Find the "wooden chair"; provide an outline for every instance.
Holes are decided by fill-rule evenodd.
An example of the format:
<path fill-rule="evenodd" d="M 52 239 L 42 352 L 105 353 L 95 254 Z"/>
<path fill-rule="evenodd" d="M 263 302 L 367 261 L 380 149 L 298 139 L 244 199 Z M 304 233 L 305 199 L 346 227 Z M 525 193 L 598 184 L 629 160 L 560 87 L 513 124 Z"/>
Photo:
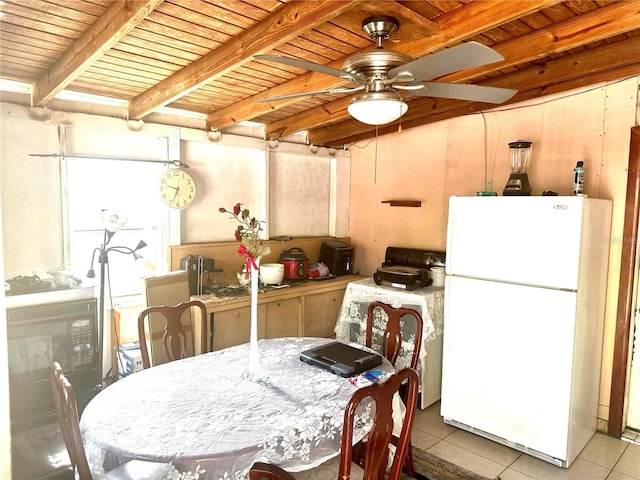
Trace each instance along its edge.
<path fill-rule="evenodd" d="M 144 368 L 149 368 L 150 364 L 149 353 L 146 341 L 146 320 L 149 315 L 153 313 L 158 313 L 164 316 L 166 323 L 163 338 L 163 346 L 166 354 L 170 361 L 185 358 L 187 350 L 187 337 L 181 321 L 183 313 L 193 307 L 199 308 L 200 312 L 200 351 L 204 353 L 208 352 L 207 320 L 206 307 L 201 301 L 194 300 L 171 306 L 166 305 L 149 307 L 142 311 L 138 318 L 138 327 L 141 355 Z"/>
<path fill-rule="evenodd" d="M 77 473 L 80 480 L 91 480 L 92 478 L 89 466 L 87 461 L 80 431 L 77 405 L 75 395 L 72 387 L 58 362 L 51 363 L 51 385 L 58 421 L 65 445 L 67 449 L 73 471 Z"/>
<path fill-rule="evenodd" d="M 64 374 L 63 370 L 58 362 L 53 362 L 50 367 L 51 373 L 50 381 L 57 414 L 58 423 L 70 458 L 72 470 L 79 480 L 93 480 L 90 468 L 87 459 L 81 434 L 76 399 L 72 386 Z M 151 462 L 131 461 L 110 471 L 106 474 L 100 476 L 100 480 L 132 480 L 137 479 L 158 480 L 163 479 L 168 470 L 168 465 Z"/>
<path fill-rule="evenodd" d="M 388 359 L 395 368 L 398 359 L 403 341 L 403 337 L 401 327 L 401 319 L 405 316 L 411 316 L 415 321 L 415 333 L 412 356 L 408 366 L 416 371 L 418 362 L 420 349 L 422 344 L 423 321 L 420 314 L 415 310 L 407 308 L 397 308 L 382 302 L 371 302 L 368 308 L 367 314 L 366 335 L 365 343 L 367 347 L 375 349 L 373 341 L 374 314 L 376 309 L 381 309 L 386 314 L 387 320 L 379 347 L 380 353 Z M 405 463 L 405 473 L 413 477 L 415 473 L 413 464 L 412 449 L 411 442 L 409 441 Z M 404 392 L 401 389 L 401 397 L 405 400 Z"/>
<path fill-rule="evenodd" d="M 257 461 L 249 471 L 249 480 L 290 480 L 294 479 L 303 480 L 325 479 L 380 480 L 399 480 L 401 473 L 405 454 L 408 447 L 417 404 L 418 388 L 418 377 L 415 369 L 405 368 L 392 375 L 383 383 L 376 383 L 356 390 L 345 409 L 340 455 L 313 469 L 291 474 L 277 466 Z M 363 443 L 363 468 L 352 462 L 352 441 L 357 406 L 368 396 L 376 404 L 372 427 L 367 436 L 367 441 Z M 393 398 L 405 380 L 407 386 L 406 411 L 396 445 L 396 450 L 390 468 L 388 468 L 389 446 L 392 442 L 393 430 Z"/>
<path fill-rule="evenodd" d="M 416 370 L 422 341 L 423 321 L 420 314 L 415 310 L 407 308 L 397 308 L 387 304 L 375 301 L 371 303 L 368 308 L 366 330 L 366 338 L 365 343 L 368 348 L 376 348 L 372 345 L 373 339 L 374 313 L 377 308 L 383 310 L 387 317 L 387 320 L 380 347 L 380 353 L 384 356 L 395 366 L 400 353 L 403 339 L 401 328 L 401 319 L 406 315 L 413 317 L 416 323 L 415 334 L 415 338 L 411 360 L 407 366 Z"/>

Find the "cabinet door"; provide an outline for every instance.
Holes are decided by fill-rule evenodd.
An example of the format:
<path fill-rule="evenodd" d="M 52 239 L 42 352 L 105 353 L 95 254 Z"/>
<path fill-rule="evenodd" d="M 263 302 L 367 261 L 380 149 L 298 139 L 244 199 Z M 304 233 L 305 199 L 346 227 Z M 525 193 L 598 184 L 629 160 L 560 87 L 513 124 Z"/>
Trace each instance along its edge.
<path fill-rule="evenodd" d="M 266 304 L 266 324 L 263 338 L 272 338 L 298 336 L 298 312 L 300 302 L 298 298 L 271 302 Z"/>
<path fill-rule="evenodd" d="M 313 337 L 321 337 L 332 338 L 336 336 L 334 330 L 338 318 L 345 290 L 343 289 L 324 293 L 308 295 L 304 297 L 304 336 Z"/>
<path fill-rule="evenodd" d="M 250 336 L 250 326 L 251 320 L 250 307 L 249 306 L 221 312 L 217 312 L 212 315 L 212 350 L 217 350 L 249 342 Z M 258 334 L 259 338 L 263 338 L 264 327 L 265 309 L 265 305 L 258 305 Z"/>

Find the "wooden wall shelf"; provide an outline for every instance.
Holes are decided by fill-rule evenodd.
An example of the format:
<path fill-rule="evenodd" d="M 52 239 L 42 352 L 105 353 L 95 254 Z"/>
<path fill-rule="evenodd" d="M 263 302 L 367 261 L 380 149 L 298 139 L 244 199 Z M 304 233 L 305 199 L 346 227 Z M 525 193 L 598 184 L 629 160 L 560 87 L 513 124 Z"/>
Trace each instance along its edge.
<path fill-rule="evenodd" d="M 411 207 L 420 207 L 421 205 L 421 201 L 415 200 L 386 200 L 381 202 L 382 203 L 389 203 L 391 207 L 392 206 Z"/>

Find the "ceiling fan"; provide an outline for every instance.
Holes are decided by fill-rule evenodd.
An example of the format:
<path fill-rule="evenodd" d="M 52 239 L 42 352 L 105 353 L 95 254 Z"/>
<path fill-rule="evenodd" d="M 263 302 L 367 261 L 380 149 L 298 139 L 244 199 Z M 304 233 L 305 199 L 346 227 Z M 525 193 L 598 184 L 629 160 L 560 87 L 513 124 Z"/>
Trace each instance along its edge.
<path fill-rule="evenodd" d="M 399 28 L 399 20 L 390 16 L 377 15 L 364 19 L 362 29 L 377 43 L 374 51 L 356 54 L 346 59 L 341 70 L 297 58 L 274 55 L 255 55 L 256 59 L 279 63 L 337 77 L 358 85 L 352 88 L 338 88 L 305 92 L 261 99 L 257 102 L 269 102 L 311 95 L 363 92 L 352 98 L 348 110 L 353 117 L 362 122 L 373 125 L 380 125 L 392 122 L 406 113 L 409 108 L 398 91 L 404 91 L 407 95 L 455 99 L 499 104 L 511 98 L 518 90 L 467 84 L 459 84 L 428 81 L 453 72 L 505 60 L 497 51 L 476 42 L 470 42 L 430 55 L 415 59 L 403 53 L 383 49 L 382 42 Z"/>

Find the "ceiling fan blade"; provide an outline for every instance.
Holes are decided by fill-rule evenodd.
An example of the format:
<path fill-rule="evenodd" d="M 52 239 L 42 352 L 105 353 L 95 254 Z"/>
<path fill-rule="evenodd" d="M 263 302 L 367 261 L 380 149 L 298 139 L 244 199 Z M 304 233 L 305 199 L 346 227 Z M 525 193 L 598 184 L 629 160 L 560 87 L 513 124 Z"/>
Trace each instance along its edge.
<path fill-rule="evenodd" d="M 301 97 L 314 95 L 319 94 L 333 94 L 350 93 L 359 91 L 364 89 L 364 86 L 360 86 L 353 88 L 341 88 L 312 91 L 287 95 L 264 98 L 255 100 L 255 102 L 262 103 L 282 100 Z"/>
<path fill-rule="evenodd" d="M 351 74 L 342 70 L 318 64 L 308 61 L 291 57 L 280 56 L 276 55 L 255 55 L 254 58 L 267 61 L 279 63 L 299 68 L 317 72 L 333 76 L 357 83 L 362 83 L 366 80 L 363 76 Z"/>
<path fill-rule="evenodd" d="M 476 42 L 468 42 L 461 45 L 430 55 L 423 57 L 398 67 L 391 69 L 388 73 L 389 78 L 393 78 L 398 75 L 407 74 L 412 75 L 414 82 L 422 81 L 440 77 L 447 74 L 470 68 L 484 65 L 504 60 L 504 57 L 496 51 L 488 47 Z"/>
<path fill-rule="evenodd" d="M 519 90 L 468 84 L 458 84 L 439 82 L 422 82 L 425 88 L 416 90 L 409 90 L 409 95 L 465 100 L 499 104 L 505 102 L 516 94 Z"/>

